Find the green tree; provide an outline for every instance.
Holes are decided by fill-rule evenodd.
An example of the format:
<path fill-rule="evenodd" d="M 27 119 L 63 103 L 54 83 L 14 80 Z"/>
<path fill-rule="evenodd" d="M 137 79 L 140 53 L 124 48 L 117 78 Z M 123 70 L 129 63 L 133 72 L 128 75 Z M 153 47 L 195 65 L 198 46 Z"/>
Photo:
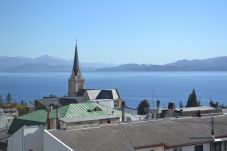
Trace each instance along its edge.
<path fill-rule="evenodd" d="M 13 99 L 10 93 L 8 93 L 6 99 L 7 104 L 12 104 L 13 103 Z"/>
<path fill-rule="evenodd" d="M 149 104 L 147 100 L 145 99 L 146 100 L 142 100 L 138 106 L 137 109 L 138 114 L 140 115 L 144 115 L 148 114 L 150 105 Z"/>
<path fill-rule="evenodd" d="M 0 107 L 3 107 L 3 103 L 4 104 L 2 96 L 0 94 Z"/>
<path fill-rule="evenodd" d="M 184 107 L 182 101 L 180 99 L 179 108 L 183 108 Z"/>
<path fill-rule="evenodd" d="M 195 89 L 193 89 L 191 94 L 189 95 L 186 107 L 196 107 L 200 106 L 200 103 L 197 99 L 197 98 L 196 94 Z"/>

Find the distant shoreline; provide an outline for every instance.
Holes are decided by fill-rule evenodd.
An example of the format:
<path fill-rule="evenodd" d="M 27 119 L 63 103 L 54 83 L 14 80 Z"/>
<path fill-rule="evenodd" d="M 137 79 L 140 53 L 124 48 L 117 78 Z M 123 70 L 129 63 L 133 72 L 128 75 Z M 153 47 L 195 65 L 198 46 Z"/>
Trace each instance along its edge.
<path fill-rule="evenodd" d="M 130 73 L 136 72 L 141 73 L 145 72 L 144 73 L 148 72 L 146 73 L 153 72 L 164 72 L 162 73 L 167 72 L 177 73 L 182 72 L 186 73 L 189 72 L 187 73 L 194 72 L 199 72 L 197 73 L 202 72 L 227 72 L 227 70 L 216 70 L 218 71 L 210 70 L 211 71 L 207 70 L 201 71 L 196 70 L 198 71 L 194 70 L 188 71 L 189 70 L 185 71 L 181 70 L 183 71 L 178 70 L 180 71 L 169 71 L 171 70 L 167 71 L 167 70 L 165 71 L 83 71 L 81 72 L 88 73 L 111 73 L 111 72 L 115 73 L 119 72 L 119 73 L 123 72 L 124 73 L 128 73 L 132 72 Z M 69 73 L 70 75 L 71 71 L 31 71 L 33 72 L 27 71 L 18 71 L 16 72 L 12 71 L 10 72 L 0 71 L 0 73 Z"/>

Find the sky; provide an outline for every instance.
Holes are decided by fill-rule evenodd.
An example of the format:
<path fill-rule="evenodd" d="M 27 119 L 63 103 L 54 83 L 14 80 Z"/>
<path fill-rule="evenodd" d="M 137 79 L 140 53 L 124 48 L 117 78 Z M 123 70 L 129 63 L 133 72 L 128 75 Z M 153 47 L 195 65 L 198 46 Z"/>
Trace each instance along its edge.
<path fill-rule="evenodd" d="M 37 57 L 45 54 L 56 57 L 67 59 L 73 59 L 76 37 L 78 40 L 78 49 L 81 62 L 91 62 L 113 63 L 117 64 L 128 63 L 163 64 L 175 61 L 181 59 L 200 59 L 221 56 L 227 56 L 227 0 L 69 0 L 65 1 L 61 0 L 0 0 L 0 56 L 14 56 Z"/>

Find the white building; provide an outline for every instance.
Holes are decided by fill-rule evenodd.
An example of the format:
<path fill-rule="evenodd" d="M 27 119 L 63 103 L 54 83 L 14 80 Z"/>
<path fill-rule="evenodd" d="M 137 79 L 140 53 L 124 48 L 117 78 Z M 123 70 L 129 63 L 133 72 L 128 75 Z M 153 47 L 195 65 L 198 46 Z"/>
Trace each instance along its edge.
<path fill-rule="evenodd" d="M 126 123 L 103 126 L 92 128 L 88 128 L 68 130 L 45 130 L 41 127 L 35 126 L 29 127 L 25 126 L 12 135 L 9 139 L 8 144 L 8 151 L 60 151 L 227 151 L 227 116 L 215 116 L 213 125 L 215 137 L 211 137 L 211 117 L 199 118 L 186 118 L 182 119 L 149 121 L 143 122 Z M 210 149 L 213 145 L 213 150 Z"/>
<path fill-rule="evenodd" d="M 8 147 L 7 151 L 43 151 L 43 127 L 39 126 L 24 126 L 21 128 L 8 138 Z"/>

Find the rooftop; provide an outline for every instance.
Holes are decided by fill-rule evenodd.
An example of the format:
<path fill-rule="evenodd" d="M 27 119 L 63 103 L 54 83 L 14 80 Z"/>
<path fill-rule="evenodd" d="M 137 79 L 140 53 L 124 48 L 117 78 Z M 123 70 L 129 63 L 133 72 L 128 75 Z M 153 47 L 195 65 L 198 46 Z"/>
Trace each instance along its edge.
<path fill-rule="evenodd" d="M 193 107 L 181 108 L 177 108 L 174 110 L 179 110 L 180 111 L 181 110 L 186 112 L 187 111 L 200 111 L 211 110 L 215 110 L 217 109 L 212 107 L 206 106 L 203 106 L 199 107 Z"/>
<path fill-rule="evenodd" d="M 211 117 L 201 118 L 198 117 L 194 118 L 189 118 L 169 120 L 160 120 L 154 121 L 142 122 L 123 124 L 119 124 L 106 126 L 102 126 L 97 128 L 93 128 L 76 130 L 52 130 L 48 131 L 68 146 L 74 150 L 87 151 L 129 151 L 140 148 L 145 148 L 159 145 L 160 146 L 164 145 L 167 148 L 189 145 L 190 144 L 197 144 L 212 141 L 211 134 Z M 214 129 L 216 138 L 227 137 L 227 116 L 217 116 L 213 118 L 215 124 Z"/>
<path fill-rule="evenodd" d="M 71 105 L 64 106 L 59 109 L 60 114 L 60 118 L 64 118 L 65 120 L 71 118 L 78 118 L 78 119 L 83 117 L 84 118 L 102 116 L 108 115 L 112 115 L 116 116 L 121 117 L 122 114 L 121 111 L 113 109 L 109 107 L 101 105 L 95 102 L 84 102 L 86 103 L 69 104 Z M 13 133 L 24 125 L 42 125 L 46 123 L 47 119 L 47 111 L 45 110 L 37 110 L 37 111 L 21 116 L 18 117 L 14 119 L 12 124 L 9 130 L 9 133 Z M 56 118 L 56 110 L 53 110 L 50 115 L 51 120 L 52 119 Z M 126 116 L 128 115 L 127 113 Z"/>

